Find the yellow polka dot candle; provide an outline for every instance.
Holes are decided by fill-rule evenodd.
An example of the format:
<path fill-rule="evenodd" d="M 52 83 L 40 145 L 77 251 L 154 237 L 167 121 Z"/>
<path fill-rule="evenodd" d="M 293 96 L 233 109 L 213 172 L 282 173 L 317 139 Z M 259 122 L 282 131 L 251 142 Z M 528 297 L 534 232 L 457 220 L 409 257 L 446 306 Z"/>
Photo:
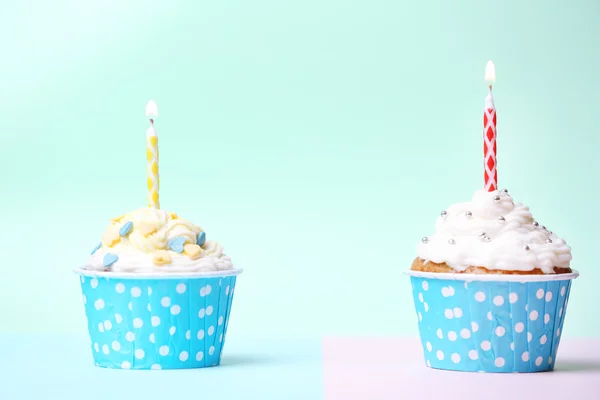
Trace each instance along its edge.
<path fill-rule="evenodd" d="M 146 116 L 150 118 L 150 126 L 146 133 L 146 141 L 147 149 L 146 153 L 147 157 L 147 178 L 148 200 L 148 207 L 159 209 L 160 208 L 159 197 L 159 178 L 158 165 L 159 161 L 158 144 L 158 137 L 155 129 L 154 128 L 154 121 L 153 117 L 157 117 L 157 104 L 153 101 L 149 101 L 146 107 Z"/>

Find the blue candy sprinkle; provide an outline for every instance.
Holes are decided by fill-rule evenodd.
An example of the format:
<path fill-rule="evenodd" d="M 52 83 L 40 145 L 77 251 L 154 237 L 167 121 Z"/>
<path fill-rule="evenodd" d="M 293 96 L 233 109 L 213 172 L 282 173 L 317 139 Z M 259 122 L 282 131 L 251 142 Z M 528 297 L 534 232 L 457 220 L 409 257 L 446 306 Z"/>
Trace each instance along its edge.
<path fill-rule="evenodd" d="M 118 256 L 114 254 L 110 253 L 106 253 L 103 259 L 103 263 L 104 267 L 109 267 L 113 264 L 118 260 Z"/>
<path fill-rule="evenodd" d="M 128 221 L 120 228 L 119 232 L 120 236 L 126 236 L 131 230 L 133 226 L 133 224 L 131 221 Z"/>
<path fill-rule="evenodd" d="M 177 237 L 175 238 L 170 240 L 168 243 L 169 248 L 173 251 L 179 253 L 183 252 L 184 249 L 185 239 L 184 237 Z"/>
<path fill-rule="evenodd" d="M 102 243 L 100 243 L 92 250 L 91 255 L 94 255 L 96 251 L 100 249 L 102 247 Z"/>
<path fill-rule="evenodd" d="M 206 242 L 206 236 L 205 232 L 200 232 L 202 233 L 199 233 L 196 244 L 200 246 L 203 246 Z"/>

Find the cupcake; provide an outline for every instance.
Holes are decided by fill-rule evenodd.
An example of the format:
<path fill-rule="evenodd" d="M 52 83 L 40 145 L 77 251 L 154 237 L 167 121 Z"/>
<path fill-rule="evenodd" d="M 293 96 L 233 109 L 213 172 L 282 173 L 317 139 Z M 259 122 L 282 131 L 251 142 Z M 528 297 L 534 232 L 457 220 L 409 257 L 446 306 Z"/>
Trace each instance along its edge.
<path fill-rule="evenodd" d="M 423 238 L 417 247 L 417 254 L 410 271 L 415 306 L 426 365 L 433 368 L 463 371 L 508 372 L 531 372 L 552 370 L 555 364 L 572 280 L 579 275 L 570 268 L 571 250 L 564 240 L 534 220 L 529 208 L 520 203 L 515 203 L 507 190 L 497 191 L 480 190 L 475 193 L 471 201 L 450 206 L 438 216 L 434 234 Z"/>
<path fill-rule="evenodd" d="M 201 227 L 174 213 L 160 209 L 158 193 L 158 139 L 154 126 L 154 120 L 150 119 L 151 125 L 147 132 L 148 207 L 135 210 L 111 220 L 99 243 L 92 251 L 87 263 L 75 271 L 80 277 L 93 358 L 96 366 L 123 369 L 177 369 L 215 366 L 219 364 L 225 340 L 237 276 L 242 270 L 234 269 L 231 259 L 217 242 L 209 239 Z M 147 107 L 147 115 L 156 116 L 156 103 L 150 102 Z"/>
<path fill-rule="evenodd" d="M 152 208 L 142 208 L 112 220 L 85 266 L 75 270 L 80 276 L 93 358 L 97 366 L 127 369 L 162 369 L 195 368 L 219 365 L 228 325 L 237 274 L 242 271 L 234 269 L 230 258 L 223 253 L 223 248 L 213 240 L 206 240 L 206 234 L 200 227 L 172 213 Z"/>
<path fill-rule="evenodd" d="M 534 220 L 529 208 L 520 203 L 515 203 L 507 190 L 498 191 L 496 160 L 497 155 L 496 136 L 497 115 L 492 93 L 492 85 L 496 78 L 495 65 L 490 61 L 486 64 L 485 77 L 489 90 L 486 98 L 483 118 L 484 170 L 484 190 L 477 191 L 470 202 L 455 204 L 443 211 L 437 220 L 434 235 L 423 238 L 417 249 L 417 256 L 410 270 L 415 308 L 426 365 L 433 368 L 462 371 L 501 372 L 531 372 L 552 370 L 555 364 L 572 280 L 579 275 L 570 268 L 571 250 L 564 240 Z"/>

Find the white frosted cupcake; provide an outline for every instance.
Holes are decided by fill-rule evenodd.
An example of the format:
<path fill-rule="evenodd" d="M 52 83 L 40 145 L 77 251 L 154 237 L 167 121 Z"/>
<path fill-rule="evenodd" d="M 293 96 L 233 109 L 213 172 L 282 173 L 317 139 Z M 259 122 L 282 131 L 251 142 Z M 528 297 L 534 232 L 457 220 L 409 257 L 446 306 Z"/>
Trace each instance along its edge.
<path fill-rule="evenodd" d="M 533 372 L 553 369 L 563 326 L 571 282 L 579 274 L 570 268 L 571 250 L 564 240 L 534 220 L 528 208 L 520 203 L 515 203 L 506 190 L 489 192 L 481 190 L 476 192 L 471 201 L 450 206 L 437 218 L 435 234 L 423 238 L 417 247 L 417 256 L 409 272 L 426 364 L 434 368 L 465 371 L 506 372 Z"/>
<path fill-rule="evenodd" d="M 474 194 L 472 201 L 453 205 L 441 213 L 436 222 L 436 232 L 431 236 L 425 237 L 417 247 L 417 257 L 411 269 L 428 272 L 517 274 L 550 274 L 570 272 L 571 250 L 564 240 L 534 220 L 528 207 L 520 203 L 515 203 L 506 190 L 489 192 L 481 189 Z"/>

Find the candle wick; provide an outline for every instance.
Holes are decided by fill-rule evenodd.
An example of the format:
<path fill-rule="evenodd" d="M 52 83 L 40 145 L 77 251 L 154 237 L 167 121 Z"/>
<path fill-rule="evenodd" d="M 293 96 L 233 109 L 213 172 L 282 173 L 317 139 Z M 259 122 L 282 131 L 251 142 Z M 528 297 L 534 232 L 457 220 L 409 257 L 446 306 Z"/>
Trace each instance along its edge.
<path fill-rule="evenodd" d="M 492 89 L 492 84 L 489 84 L 489 90 L 491 93 Z"/>
<path fill-rule="evenodd" d="M 150 118 L 150 121 L 151 125 L 154 125 L 154 119 L 152 118 Z"/>

